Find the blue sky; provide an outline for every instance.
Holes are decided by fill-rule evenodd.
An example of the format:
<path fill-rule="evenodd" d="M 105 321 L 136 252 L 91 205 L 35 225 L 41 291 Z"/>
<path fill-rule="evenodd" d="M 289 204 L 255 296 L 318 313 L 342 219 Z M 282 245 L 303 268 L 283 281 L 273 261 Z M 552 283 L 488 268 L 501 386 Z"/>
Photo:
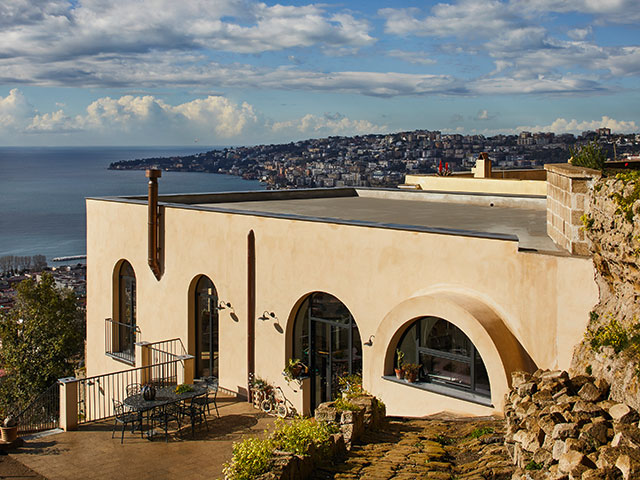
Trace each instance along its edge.
<path fill-rule="evenodd" d="M 577 133 L 606 125 L 616 132 L 639 132 L 640 16 L 637 0 L 468 0 L 437 2 L 401 2 L 357 1 L 336 3 L 258 2 L 247 0 L 5 0 L 0 5 L 0 144 L 9 145 L 233 145 L 282 142 L 331 135 L 349 135 L 419 129 L 490 135 L 528 130 Z"/>

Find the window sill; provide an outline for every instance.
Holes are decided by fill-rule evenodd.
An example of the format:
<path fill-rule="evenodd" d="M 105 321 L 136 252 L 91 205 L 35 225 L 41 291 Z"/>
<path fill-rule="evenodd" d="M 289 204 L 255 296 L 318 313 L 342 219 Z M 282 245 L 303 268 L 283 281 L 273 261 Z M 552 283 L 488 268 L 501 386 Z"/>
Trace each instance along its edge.
<path fill-rule="evenodd" d="M 105 352 L 106 356 L 110 357 L 115 360 L 126 364 L 131 366 L 135 366 L 135 357 L 129 354 L 120 352 Z"/>
<path fill-rule="evenodd" d="M 445 396 L 462 400 L 488 407 L 492 407 L 491 398 L 468 392 L 431 383 L 421 382 L 410 383 L 404 380 L 397 379 L 395 376 L 382 376 L 384 380 L 422 390 L 427 391 Z"/>

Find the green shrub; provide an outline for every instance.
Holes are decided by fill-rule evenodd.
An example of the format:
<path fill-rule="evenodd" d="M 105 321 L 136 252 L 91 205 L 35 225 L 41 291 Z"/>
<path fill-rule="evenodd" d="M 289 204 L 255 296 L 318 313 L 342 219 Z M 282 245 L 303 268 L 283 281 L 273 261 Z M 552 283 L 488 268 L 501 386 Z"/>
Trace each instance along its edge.
<path fill-rule="evenodd" d="M 249 480 L 268 471 L 271 467 L 273 463 L 273 457 L 274 445 L 270 439 L 247 438 L 241 442 L 233 443 L 233 455 L 231 461 L 223 464 L 223 472 L 227 480 Z"/>
<path fill-rule="evenodd" d="M 618 353 L 625 349 L 629 343 L 629 335 L 626 329 L 614 318 L 609 314 L 611 318 L 608 324 L 599 327 L 596 331 L 589 334 L 589 338 L 590 344 L 593 350 L 597 350 L 603 346 L 611 346 L 617 354 Z"/>
<path fill-rule="evenodd" d="M 593 227 L 594 221 L 593 217 L 585 213 L 580 218 L 583 224 L 583 225 L 582 229 L 585 231 L 589 231 Z"/>
<path fill-rule="evenodd" d="M 469 437 L 474 438 L 478 438 L 482 436 L 487 434 L 494 433 L 494 429 L 491 427 L 480 427 L 475 429 L 470 433 Z"/>
<path fill-rule="evenodd" d="M 359 374 L 350 374 L 338 378 L 338 382 L 340 387 L 340 392 L 346 394 L 349 399 L 355 397 L 368 393 L 363 389 L 362 382 L 362 376 Z"/>
<path fill-rule="evenodd" d="M 589 365 L 587 367 L 586 365 L 585 371 L 587 374 L 587 375 L 591 376 L 592 374 L 592 367 L 593 366 Z"/>
<path fill-rule="evenodd" d="M 640 197 L 640 171 L 636 170 L 616 174 L 616 179 L 622 181 L 623 186 L 621 192 L 616 192 L 610 195 L 610 199 L 611 197 L 617 205 L 616 213 L 624 216 L 627 221 L 632 222 L 635 213 L 633 209 L 635 203 Z M 623 195 L 624 188 L 630 183 L 634 183 L 634 188 L 627 196 Z"/>
<path fill-rule="evenodd" d="M 570 149 L 570 153 L 571 157 L 570 162 L 573 165 L 586 167 L 602 171 L 605 165 L 606 157 L 600 145 L 595 140 L 587 144 L 582 146 L 578 149 Z"/>
<path fill-rule="evenodd" d="M 536 461 L 532 460 L 530 462 L 525 465 L 525 470 L 540 470 L 543 468 L 543 464 L 535 462 Z"/>
<path fill-rule="evenodd" d="M 434 437 L 434 440 L 444 446 L 445 445 L 450 445 L 454 443 L 454 439 L 451 438 L 441 434 L 439 434 Z"/>
<path fill-rule="evenodd" d="M 337 432 L 337 427 L 329 425 L 323 422 L 317 422 L 313 419 L 298 417 L 291 421 L 287 422 L 281 419 L 277 419 L 275 425 L 275 429 L 270 436 L 270 440 L 276 450 L 289 452 L 300 455 L 307 454 L 312 443 L 314 444 L 322 456 L 327 456 L 329 452 L 329 436 Z"/>
<path fill-rule="evenodd" d="M 362 408 L 358 406 L 341 397 L 338 397 L 334 402 L 334 406 L 339 412 L 348 411 L 358 411 Z"/>

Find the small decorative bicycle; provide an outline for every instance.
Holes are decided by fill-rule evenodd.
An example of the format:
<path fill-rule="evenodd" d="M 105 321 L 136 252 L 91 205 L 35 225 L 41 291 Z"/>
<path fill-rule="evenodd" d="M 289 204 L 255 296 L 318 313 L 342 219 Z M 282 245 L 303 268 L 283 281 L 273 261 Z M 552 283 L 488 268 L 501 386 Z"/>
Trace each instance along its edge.
<path fill-rule="evenodd" d="M 261 408 L 265 413 L 274 414 L 281 418 L 285 418 L 289 416 L 296 416 L 296 410 L 293 405 L 285 396 L 281 387 L 278 386 L 268 392 L 265 399 L 261 403 Z"/>

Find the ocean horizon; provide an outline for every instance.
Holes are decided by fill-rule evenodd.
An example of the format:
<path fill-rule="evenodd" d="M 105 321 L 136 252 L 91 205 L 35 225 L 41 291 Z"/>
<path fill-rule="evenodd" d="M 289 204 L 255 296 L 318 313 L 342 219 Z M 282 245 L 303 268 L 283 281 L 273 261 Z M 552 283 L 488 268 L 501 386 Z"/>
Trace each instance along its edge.
<path fill-rule="evenodd" d="M 109 164 L 116 161 L 145 158 L 190 155 L 224 147 L 206 146 L 144 147 L 0 147 L 0 257 L 7 255 L 45 255 L 50 263 L 54 257 L 86 255 L 86 229 L 85 198 L 106 196 L 139 195 L 147 193 L 147 181 L 144 170 L 108 170 Z M 159 184 L 160 194 L 252 190 L 259 190 L 265 188 L 259 182 L 229 175 L 194 172 L 163 172 Z"/>

